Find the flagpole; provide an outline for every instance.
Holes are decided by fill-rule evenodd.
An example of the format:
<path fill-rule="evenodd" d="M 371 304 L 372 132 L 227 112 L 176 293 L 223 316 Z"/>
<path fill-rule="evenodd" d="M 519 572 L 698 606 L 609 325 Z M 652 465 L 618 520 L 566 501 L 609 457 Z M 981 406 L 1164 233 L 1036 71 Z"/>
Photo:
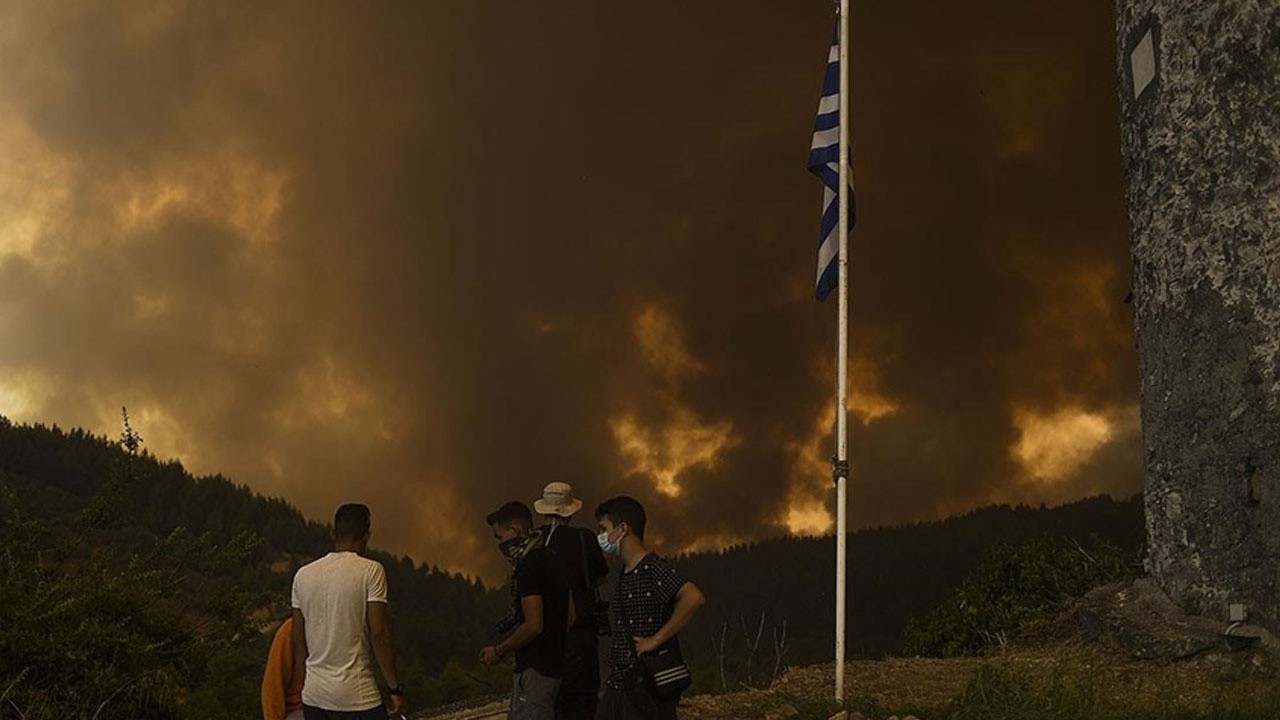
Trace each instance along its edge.
<path fill-rule="evenodd" d="M 839 67 L 840 79 L 839 102 L 839 122 L 838 259 L 837 395 L 835 472 L 837 493 L 836 560 L 835 700 L 842 703 L 844 698 L 847 538 L 847 364 L 848 342 L 848 257 L 849 119 L 848 115 L 849 83 L 848 41 L 849 37 L 849 0 L 839 0 Z"/>

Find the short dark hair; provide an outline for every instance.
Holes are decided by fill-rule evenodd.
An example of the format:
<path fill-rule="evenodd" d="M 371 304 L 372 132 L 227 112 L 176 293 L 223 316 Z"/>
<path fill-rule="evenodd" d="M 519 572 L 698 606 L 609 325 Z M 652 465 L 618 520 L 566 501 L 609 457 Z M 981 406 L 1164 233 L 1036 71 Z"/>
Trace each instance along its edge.
<path fill-rule="evenodd" d="M 595 516 L 597 520 L 607 517 L 615 526 L 625 523 L 639 540 L 643 540 L 646 527 L 646 513 L 642 503 L 629 496 L 616 496 L 601 503 L 596 510 Z"/>
<path fill-rule="evenodd" d="M 334 534 L 337 539 L 346 540 L 358 540 L 364 537 L 369 533 L 371 522 L 371 516 L 370 509 L 364 504 L 351 503 L 340 506 L 334 516 Z"/>
<path fill-rule="evenodd" d="M 506 527 L 517 524 L 526 530 L 531 530 L 533 526 L 533 515 L 531 509 L 522 502 L 512 501 L 503 505 L 497 510 L 489 514 L 486 518 L 486 524 L 493 526 Z"/>

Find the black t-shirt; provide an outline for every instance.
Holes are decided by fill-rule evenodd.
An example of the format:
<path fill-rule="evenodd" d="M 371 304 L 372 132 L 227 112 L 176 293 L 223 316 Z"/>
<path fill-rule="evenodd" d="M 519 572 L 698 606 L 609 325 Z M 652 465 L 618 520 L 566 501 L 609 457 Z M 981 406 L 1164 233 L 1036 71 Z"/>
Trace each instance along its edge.
<path fill-rule="evenodd" d="M 621 573 L 614 591 L 613 602 L 613 629 L 610 648 L 610 673 L 607 684 L 616 688 L 626 687 L 626 675 L 637 661 L 633 637 L 652 637 L 670 620 L 679 590 L 686 584 L 686 580 L 671 563 L 650 552 L 631 571 Z"/>
<path fill-rule="evenodd" d="M 606 576 L 610 570 L 594 534 L 586 529 L 563 525 L 543 528 L 550 536 L 546 541 L 546 547 L 560 558 L 567 574 L 574 601 L 577 618 L 573 627 L 595 629 L 591 614 L 595 603 L 594 589 L 598 579 Z"/>
<path fill-rule="evenodd" d="M 520 672 L 530 667 L 547 677 L 558 678 L 563 675 L 566 646 L 565 641 L 568 616 L 569 587 L 562 561 L 542 546 L 530 551 L 516 566 L 513 579 L 517 606 L 524 597 L 541 596 L 543 608 L 543 630 L 532 642 L 515 652 L 515 671 Z"/>

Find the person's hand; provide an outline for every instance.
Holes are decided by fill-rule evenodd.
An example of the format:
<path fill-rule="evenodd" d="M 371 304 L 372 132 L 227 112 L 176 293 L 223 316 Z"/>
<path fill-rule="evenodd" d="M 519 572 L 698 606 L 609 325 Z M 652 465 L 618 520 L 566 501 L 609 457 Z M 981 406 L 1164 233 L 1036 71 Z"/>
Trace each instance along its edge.
<path fill-rule="evenodd" d="M 480 652 L 480 662 L 487 666 L 492 666 L 497 664 L 501 661 L 501 657 L 494 646 L 487 646 Z"/>
<path fill-rule="evenodd" d="M 637 655 L 642 655 L 647 654 L 656 650 L 662 645 L 657 641 L 655 637 L 633 637 L 633 639 Z"/>
<path fill-rule="evenodd" d="M 390 696 L 388 713 L 393 720 L 397 718 L 402 718 L 407 708 L 407 704 L 402 694 L 394 694 Z"/>

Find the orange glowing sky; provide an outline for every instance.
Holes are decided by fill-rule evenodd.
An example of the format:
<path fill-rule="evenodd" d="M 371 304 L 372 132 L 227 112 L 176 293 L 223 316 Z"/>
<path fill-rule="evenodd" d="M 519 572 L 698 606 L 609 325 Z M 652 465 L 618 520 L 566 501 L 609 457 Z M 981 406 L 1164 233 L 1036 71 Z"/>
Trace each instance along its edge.
<path fill-rule="evenodd" d="M 0 415 L 116 434 L 119 407 L 126 404 L 152 452 L 286 498 L 316 520 L 353 498 L 374 507 L 377 543 L 426 562 L 495 578 L 500 562 L 479 525 L 486 511 L 512 497 L 531 500 L 546 481 L 570 480 L 591 503 L 625 490 L 650 504 L 654 539 L 669 552 L 830 528 L 834 303 L 815 304 L 811 289 L 821 191 L 804 167 L 832 21 L 829 0 L 679 3 L 289 2 L 251 4 L 51 1 L 0 5 Z M 953 5 L 908 0 L 854 5 L 852 138 L 859 208 L 851 256 L 851 523 L 855 527 L 933 519 L 993 502 L 1061 502 L 1104 491 L 1124 496 L 1140 489 L 1140 443 L 1128 293 L 1128 250 L 1119 161 L 1111 3 L 999 0 Z"/>

